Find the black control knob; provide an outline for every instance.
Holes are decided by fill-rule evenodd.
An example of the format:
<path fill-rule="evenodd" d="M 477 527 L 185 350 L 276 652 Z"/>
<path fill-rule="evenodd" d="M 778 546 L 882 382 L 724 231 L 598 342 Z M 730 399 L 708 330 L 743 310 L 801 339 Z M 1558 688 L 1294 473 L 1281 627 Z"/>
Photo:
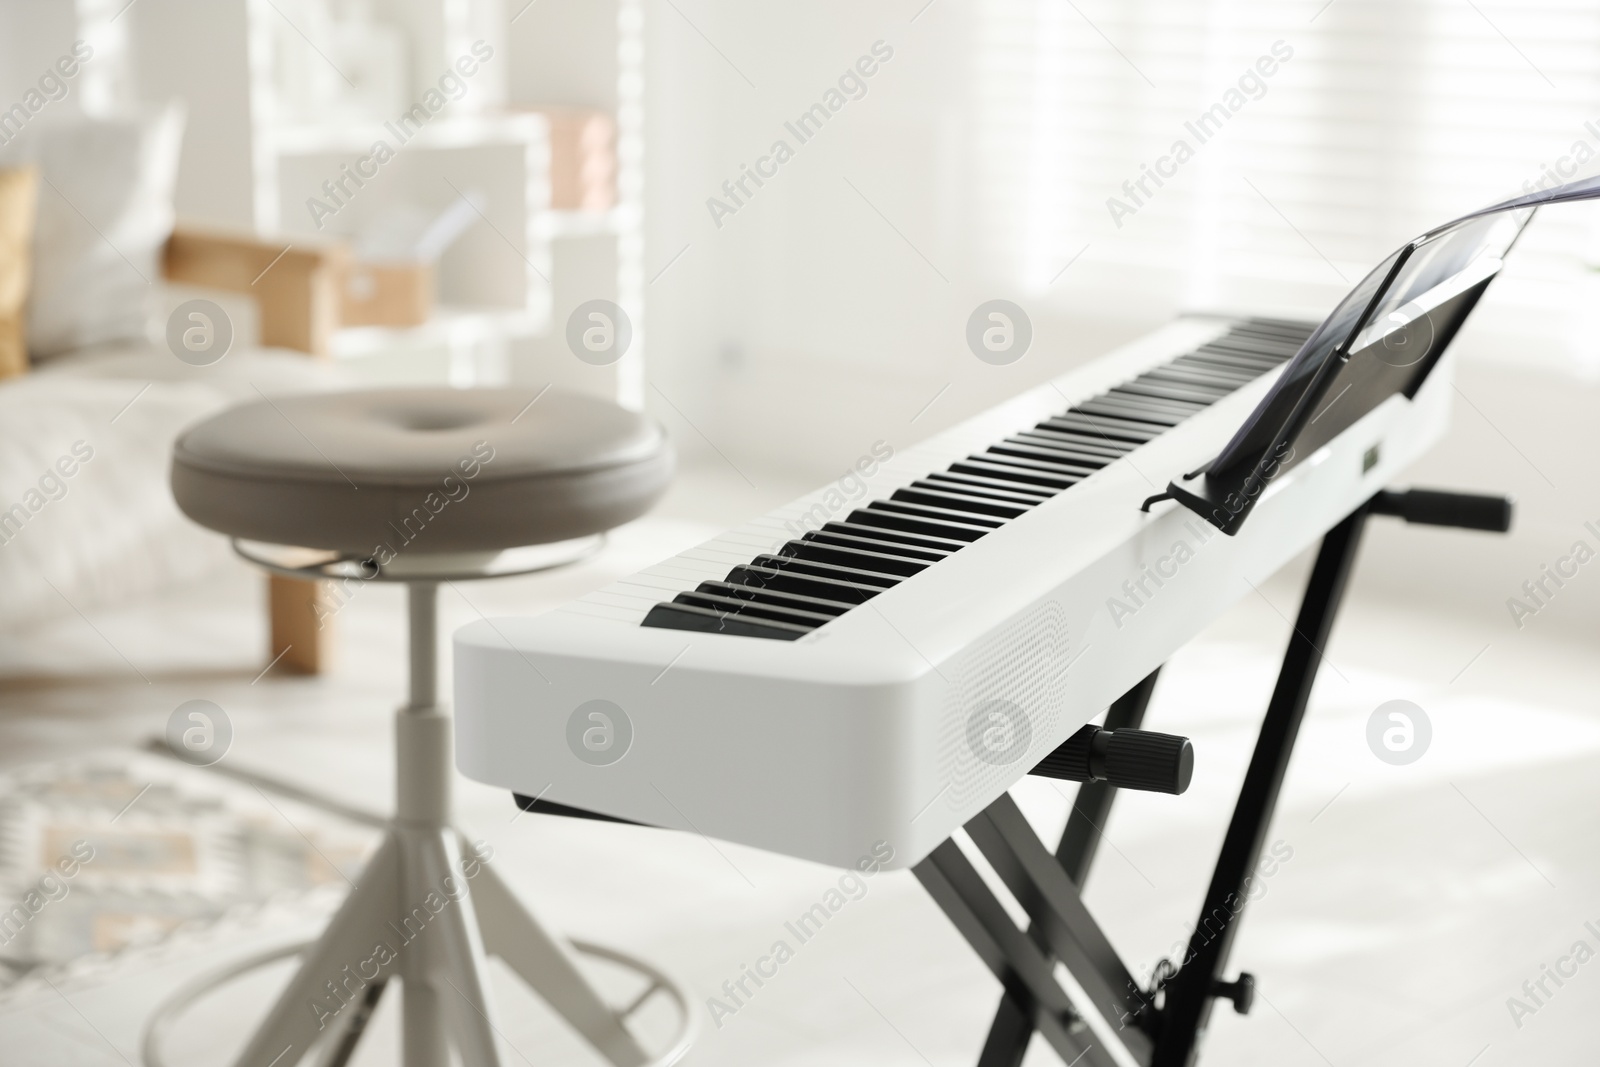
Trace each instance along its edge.
<path fill-rule="evenodd" d="M 1179 794 L 1188 788 L 1193 774 L 1193 749 L 1189 739 L 1179 736 L 1134 729 L 1107 730 L 1087 724 L 1037 765 L 1031 773 L 1042 776 L 1078 782 L 1098 780 L 1123 788 Z"/>
<path fill-rule="evenodd" d="M 1217 998 L 1231 1001 L 1237 1014 L 1248 1014 L 1253 1004 L 1255 992 L 1255 979 L 1250 972 L 1241 972 L 1234 982 L 1225 982 L 1219 979 L 1213 981 L 1211 995 Z"/>
<path fill-rule="evenodd" d="M 1505 496 L 1461 493 L 1445 491 L 1414 489 L 1406 491 L 1385 490 L 1377 494 L 1371 502 L 1371 511 L 1376 514 L 1400 517 L 1408 523 L 1434 525 L 1502 533 L 1509 532 L 1512 523 L 1513 501 Z"/>
<path fill-rule="evenodd" d="M 1101 730 L 1092 744 L 1090 767 L 1095 777 L 1122 788 L 1181 794 L 1189 787 L 1193 771 L 1193 747 L 1187 738 L 1168 734 L 1132 729 Z"/>

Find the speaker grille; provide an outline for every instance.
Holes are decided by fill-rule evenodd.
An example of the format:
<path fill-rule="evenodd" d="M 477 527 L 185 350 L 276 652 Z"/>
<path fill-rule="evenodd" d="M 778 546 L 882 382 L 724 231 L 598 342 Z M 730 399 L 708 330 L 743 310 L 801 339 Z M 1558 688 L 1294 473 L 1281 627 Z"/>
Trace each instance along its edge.
<path fill-rule="evenodd" d="M 1064 708 L 1062 676 L 1070 659 L 1070 638 L 1062 605 L 1053 599 L 1039 605 L 982 640 L 956 661 L 940 733 L 940 765 L 950 808 L 962 812 L 1016 777 L 1019 768 L 1030 767 L 1054 747 L 1048 740 L 1058 731 Z"/>

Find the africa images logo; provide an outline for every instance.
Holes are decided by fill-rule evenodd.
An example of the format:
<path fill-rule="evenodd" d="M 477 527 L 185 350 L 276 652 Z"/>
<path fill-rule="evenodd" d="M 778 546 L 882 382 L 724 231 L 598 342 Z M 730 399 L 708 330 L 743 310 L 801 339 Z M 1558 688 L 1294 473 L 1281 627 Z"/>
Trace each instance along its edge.
<path fill-rule="evenodd" d="M 606 766 L 616 763 L 627 754 L 633 739 L 633 727 L 630 719 L 620 706 L 608 700 L 594 699 L 580 704 L 569 716 L 566 729 L 567 746 L 579 760 L 592 766 Z"/>
<path fill-rule="evenodd" d="M 979 760 L 994 766 L 1006 766 L 1016 762 L 1027 752 L 1032 742 L 1032 726 L 1028 714 L 1018 705 L 1004 699 L 990 699 L 979 704 L 969 715 L 966 724 L 966 735 L 970 751 Z"/>

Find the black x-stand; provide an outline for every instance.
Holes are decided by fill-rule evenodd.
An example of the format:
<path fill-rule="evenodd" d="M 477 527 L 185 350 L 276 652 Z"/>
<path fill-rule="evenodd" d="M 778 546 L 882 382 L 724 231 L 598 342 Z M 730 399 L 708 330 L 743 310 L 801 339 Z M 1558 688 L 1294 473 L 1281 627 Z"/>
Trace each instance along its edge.
<path fill-rule="evenodd" d="M 1416 490 L 1380 492 L 1324 537 L 1184 962 L 1158 971 L 1151 988 L 1138 985 L 1081 899 L 1081 891 L 1118 786 L 1180 793 L 1188 785 L 1188 742 L 1138 730 L 1157 680 L 1153 672 L 1110 707 L 1104 729 L 1087 725 L 1033 772 L 1083 782 L 1055 854 L 1048 851 L 1007 793 L 965 825 L 966 832 L 1032 921 L 1026 931 L 1019 929 L 957 844 L 948 839 L 914 868 L 915 875 L 1002 984 L 1004 991 L 978 1067 L 1019 1067 L 1035 1029 L 1067 1064 L 1107 1067 L 1120 1063 L 1110 1046 L 1118 1042 L 1134 1062 L 1149 1067 L 1191 1067 L 1215 998 L 1229 999 L 1240 1014 L 1250 1009 L 1255 981 L 1247 972 L 1224 982 L 1223 972 L 1274 811 L 1317 671 L 1353 566 L 1366 520 L 1372 514 L 1398 516 L 1409 522 L 1502 532 L 1510 529 L 1511 502 L 1501 497 Z M 1069 992 L 1053 976 L 1056 960 L 1064 963 L 1078 989 Z"/>

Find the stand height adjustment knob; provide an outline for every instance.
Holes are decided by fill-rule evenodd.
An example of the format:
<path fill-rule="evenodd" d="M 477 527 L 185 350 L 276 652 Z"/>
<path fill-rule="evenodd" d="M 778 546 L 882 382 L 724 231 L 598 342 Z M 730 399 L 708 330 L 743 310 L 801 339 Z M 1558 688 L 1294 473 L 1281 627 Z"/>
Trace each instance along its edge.
<path fill-rule="evenodd" d="M 1511 498 L 1501 495 L 1485 495 L 1433 490 L 1412 489 L 1407 491 L 1386 490 L 1378 493 L 1371 501 L 1371 511 L 1375 514 L 1399 517 L 1412 524 L 1424 524 L 1501 533 L 1508 532 L 1511 528 L 1514 504 Z"/>
<path fill-rule="evenodd" d="M 1225 982 L 1220 979 L 1214 979 L 1211 990 L 1212 997 L 1231 1001 L 1236 1012 L 1241 1015 L 1248 1014 L 1253 1004 L 1255 992 L 1255 979 L 1250 972 L 1240 972 L 1238 978 L 1231 982 Z"/>
<path fill-rule="evenodd" d="M 1179 736 L 1135 729 L 1108 730 L 1092 725 L 1086 725 L 1033 768 L 1032 774 L 1070 781 L 1103 781 L 1121 788 L 1180 794 L 1189 787 L 1193 771 L 1193 749 L 1189 739 Z"/>

